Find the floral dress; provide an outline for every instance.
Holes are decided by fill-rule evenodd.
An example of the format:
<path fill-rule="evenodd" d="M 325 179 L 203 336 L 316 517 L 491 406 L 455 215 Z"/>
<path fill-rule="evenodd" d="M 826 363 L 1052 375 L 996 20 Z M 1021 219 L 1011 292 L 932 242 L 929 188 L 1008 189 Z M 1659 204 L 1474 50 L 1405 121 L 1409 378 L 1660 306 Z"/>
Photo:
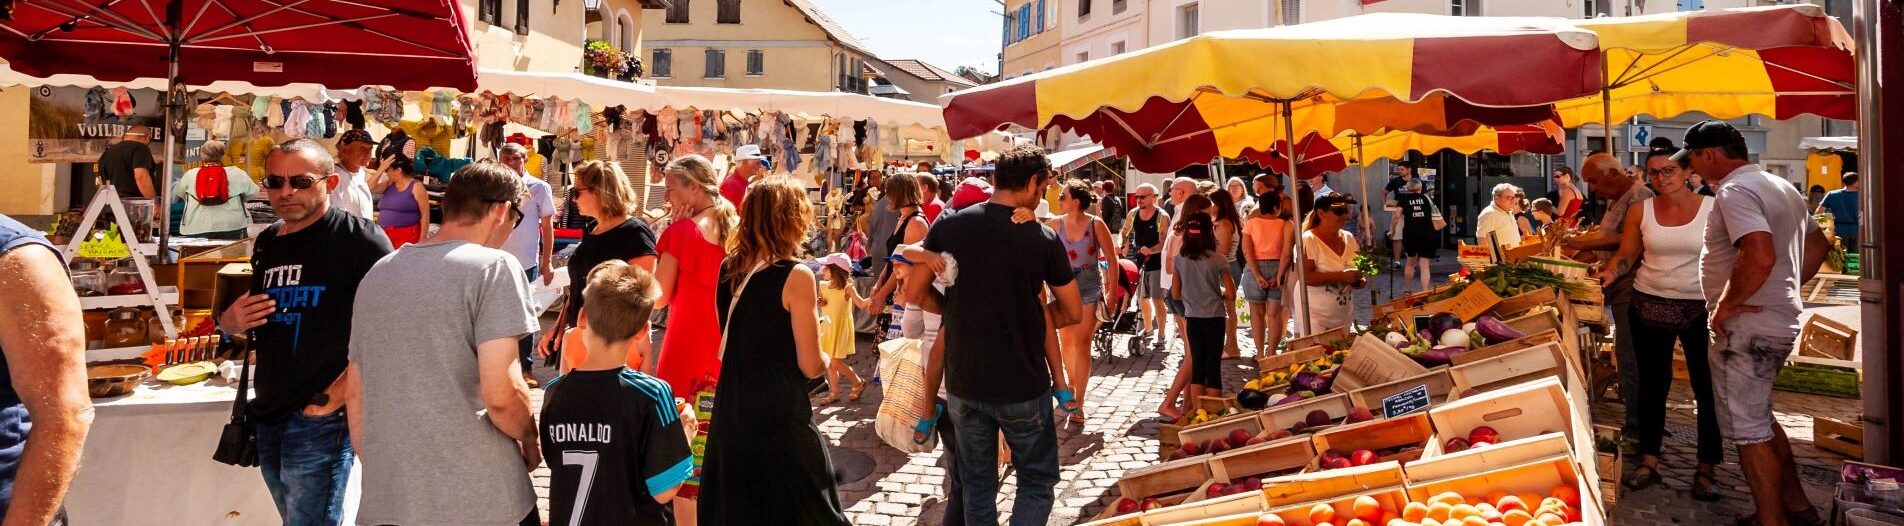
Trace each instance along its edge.
<path fill-rule="evenodd" d="M 1307 286 L 1308 319 L 1311 333 L 1349 325 L 1352 320 L 1352 286 L 1347 283 Z M 1302 235 L 1304 256 L 1316 262 L 1316 270 L 1322 272 L 1339 272 L 1351 269 L 1358 250 L 1356 239 L 1346 231 L 1338 231 L 1343 243 L 1343 252 L 1337 253 L 1320 239 L 1314 231 L 1305 230 Z"/>

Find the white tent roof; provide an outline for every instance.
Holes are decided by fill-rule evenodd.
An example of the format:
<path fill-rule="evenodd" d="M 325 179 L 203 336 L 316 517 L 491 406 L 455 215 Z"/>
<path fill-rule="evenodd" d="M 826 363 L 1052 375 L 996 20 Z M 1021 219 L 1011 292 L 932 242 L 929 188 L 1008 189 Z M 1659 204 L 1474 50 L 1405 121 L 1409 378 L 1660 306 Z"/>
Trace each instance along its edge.
<path fill-rule="evenodd" d="M 1825 136 L 1823 137 L 1806 137 L 1801 139 L 1799 148 L 1811 150 L 1857 150 L 1857 136 Z"/>
<path fill-rule="evenodd" d="M 1110 155 L 1103 146 L 1095 143 L 1084 143 L 1076 147 L 1047 154 L 1051 166 L 1059 172 L 1069 172 L 1093 160 L 1103 158 Z"/>

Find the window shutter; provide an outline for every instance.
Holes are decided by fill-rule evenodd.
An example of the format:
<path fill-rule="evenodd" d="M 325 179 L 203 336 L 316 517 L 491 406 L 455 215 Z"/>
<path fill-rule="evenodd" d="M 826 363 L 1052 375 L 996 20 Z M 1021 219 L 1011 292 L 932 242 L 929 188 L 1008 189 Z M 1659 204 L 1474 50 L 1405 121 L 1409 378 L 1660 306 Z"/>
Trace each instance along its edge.
<path fill-rule="evenodd" d="M 655 49 L 653 55 L 653 76 L 660 77 L 671 77 L 671 56 L 672 54 L 670 49 Z"/>
<path fill-rule="evenodd" d="M 726 24 L 737 24 L 741 23 L 740 0 L 719 0 L 718 7 L 717 23 Z"/>
<path fill-rule="evenodd" d="M 1080 17 L 1088 16 L 1091 12 L 1092 0 L 1079 0 L 1078 13 Z"/>
<path fill-rule="evenodd" d="M 665 21 L 668 23 L 689 23 L 690 19 L 689 12 L 690 0 L 672 0 L 668 9 Z"/>
<path fill-rule="evenodd" d="M 1046 25 L 1046 19 L 1045 0 L 1037 0 L 1037 10 L 1035 28 L 1035 33 L 1041 33 L 1045 31 Z"/>
<path fill-rule="evenodd" d="M 500 25 L 502 18 L 502 0 L 479 0 L 479 20 L 492 25 Z"/>
<path fill-rule="evenodd" d="M 515 28 L 515 32 L 522 35 L 528 35 L 530 28 L 529 20 L 530 6 L 530 0 L 517 0 Z"/>
<path fill-rule="evenodd" d="M 715 49 L 709 49 L 705 51 L 706 61 L 703 75 L 707 78 L 720 78 L 724 77 L 724 51 Z"/>

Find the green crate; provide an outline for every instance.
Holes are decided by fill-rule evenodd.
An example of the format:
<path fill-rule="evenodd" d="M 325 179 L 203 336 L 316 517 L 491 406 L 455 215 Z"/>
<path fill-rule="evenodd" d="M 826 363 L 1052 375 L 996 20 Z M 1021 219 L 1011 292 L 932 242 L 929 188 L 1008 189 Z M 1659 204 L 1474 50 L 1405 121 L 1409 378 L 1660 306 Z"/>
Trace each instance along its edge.
<path fill-rule="evenodd" d="M 1788 364 L 1780 371 L 1773 388 L 1786 391 L 1860 400 L 1862 396 L 1858 371 L 1847 368 L 1808 364 Z"/>

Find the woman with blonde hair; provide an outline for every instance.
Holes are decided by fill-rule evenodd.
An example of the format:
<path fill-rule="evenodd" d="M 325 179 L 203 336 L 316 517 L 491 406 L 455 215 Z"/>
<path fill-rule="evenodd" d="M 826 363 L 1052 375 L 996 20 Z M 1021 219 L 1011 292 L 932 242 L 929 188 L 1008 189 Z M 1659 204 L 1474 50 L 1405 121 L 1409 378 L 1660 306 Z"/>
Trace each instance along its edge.
<path fill-rule="evenodd" d="M 668 383 L 674 395 L 693 401 L 707 385 L 718 379 L 720 372 L 719 346 L 721 332 L 717 321 L 716 298 L 720 263 L 733 243 L 738 220 L 734 206 L 720 196 L 712 164 L 704 157 L 692 154 L 675 158 L 663 169 L 673 220 L 660 236 L 657 246 L 656 280 L 664 292 L 655 307 L 668 307 L 668 318 L 659 355 L 643 368 Z M 685 486 L 676 496 L 676 516 L 692 516 L 699 486 Z"/>
<path fill-rule="evenodd" d="M 630 180 L 615 163 L 597 160 L 583 163 L 574 173 L 573 184 L 567 190 L 579 214 L 591 219 L 593 224 L 584 231 L 567 268 L 569 279 L 567 299 L 557 322 L 538 348 L 544 357 L 562 350 L 562 372 L 584 360 L 585 349 L 580 345 L 567 345 L 554 337 L 565 329 L 584 326 L 586 322 L 581 319 L 583 300 L 582 290 L 588 281 L 587 276 L 596 266 L 609 261 L 621 261 L 651 272 L 656 266 L 656 236 L 646 223 L 634 217 L 637 200 Z M 648 356 L 649 339 L 645 333 L 634 338 L 634 345 L 643 351 L 630 356 Z M 640 370 L 643 364 L 635 360 L 627 365 Z"/>
<path fill-rule="evenodd" d="M 758 524 L 763 513 L 771 513 L 781 524 L 846 525 L 824 439 L 813 422 L 811 406 L 806 397 L 809 381 L 823 374 L 827 365 L 820 351 L 816 283 L 813 271 L 798 260 L 804 239 L 815 218 L 803 184 L 790 176 L 773 176 L 754 183 L 747 193 L 734 252 L 720 268 L 717 306 L 726 331 L 720 341 L 723 361 L 713 411 L 718 417 L 710 423 L 702 481 L 700 525 Z"/>

